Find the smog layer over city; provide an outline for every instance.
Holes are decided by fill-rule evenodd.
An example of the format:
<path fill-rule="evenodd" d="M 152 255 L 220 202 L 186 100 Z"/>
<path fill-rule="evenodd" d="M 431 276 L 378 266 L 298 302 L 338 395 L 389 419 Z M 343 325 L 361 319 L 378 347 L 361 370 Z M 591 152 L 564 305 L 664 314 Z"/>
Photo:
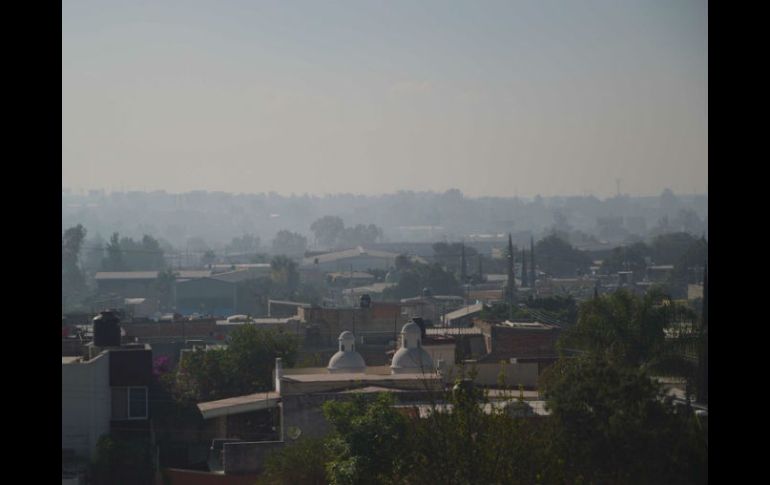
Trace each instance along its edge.
<path fill-rule="evenodd" d="M 342 1 L 104 2 L 77 0 L 62 4 L 62 484 L 175 483 L 448 483 L 453 484 L 708 483 L 708 10 L 706 1 Z"/>

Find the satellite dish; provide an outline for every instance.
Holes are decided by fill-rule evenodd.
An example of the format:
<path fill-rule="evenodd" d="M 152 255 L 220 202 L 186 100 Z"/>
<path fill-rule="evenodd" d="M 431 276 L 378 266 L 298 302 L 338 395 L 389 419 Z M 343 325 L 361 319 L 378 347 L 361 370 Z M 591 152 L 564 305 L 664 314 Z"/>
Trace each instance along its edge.
<path fill-rule="evenodd" d="M 300 428 L 295 426 L 289 426 L 287 430 L 287 434 L 289 438 L 293 440 L 297 440 L 300 436 L 302 432 Z"/>

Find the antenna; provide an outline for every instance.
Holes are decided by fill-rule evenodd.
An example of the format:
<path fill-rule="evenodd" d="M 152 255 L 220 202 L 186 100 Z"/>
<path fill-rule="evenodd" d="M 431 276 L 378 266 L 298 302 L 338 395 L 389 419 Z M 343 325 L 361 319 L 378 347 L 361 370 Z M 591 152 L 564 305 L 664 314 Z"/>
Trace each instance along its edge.
<path fill-rule="evenodd" d="M 616 178 L 616 194 L 619 198 L 620 194 L 620 186 L 621 180 L 620 178 Z"/>

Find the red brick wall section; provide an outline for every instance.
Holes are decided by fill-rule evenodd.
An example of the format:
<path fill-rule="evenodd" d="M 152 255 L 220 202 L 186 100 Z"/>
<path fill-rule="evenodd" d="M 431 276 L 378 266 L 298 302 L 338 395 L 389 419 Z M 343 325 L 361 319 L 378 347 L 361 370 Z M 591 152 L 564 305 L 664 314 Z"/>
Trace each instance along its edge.
<path fill-rule="evenodd" d="M 531 330 L 515 329 L 499 327 L 493 327 L 491 340 L 492 352 L 512 357 L 539 357 L 552 356 L 556 355 L 556 349 L 555 345 L 559 335 L 558 329 L 548 330 Z"/>
<path fill-rule="evenodd" d="M 400 316 L 401 310 L 401 306 L 398 304 L 393 304 L 383 303 L 377 302 L 372 304 L 372 317 L 376 319 L 379 318 L 395 318 Z"/>

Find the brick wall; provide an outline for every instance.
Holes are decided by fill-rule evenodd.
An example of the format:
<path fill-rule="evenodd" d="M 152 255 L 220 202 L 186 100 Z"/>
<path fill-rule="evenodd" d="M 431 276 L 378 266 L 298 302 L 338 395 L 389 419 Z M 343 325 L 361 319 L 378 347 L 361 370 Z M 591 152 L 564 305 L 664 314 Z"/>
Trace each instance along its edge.
<path fill-rule="evenodd" d="M 533 330 L 509 328 L 494 326 L 492 328 L 491 341 L 491 353 L 507 355 L 511 357 L 548 357 L 556 355 L 556 350 L 555 345 L 559 335 L 558 329 L 544 330 Z"/>

